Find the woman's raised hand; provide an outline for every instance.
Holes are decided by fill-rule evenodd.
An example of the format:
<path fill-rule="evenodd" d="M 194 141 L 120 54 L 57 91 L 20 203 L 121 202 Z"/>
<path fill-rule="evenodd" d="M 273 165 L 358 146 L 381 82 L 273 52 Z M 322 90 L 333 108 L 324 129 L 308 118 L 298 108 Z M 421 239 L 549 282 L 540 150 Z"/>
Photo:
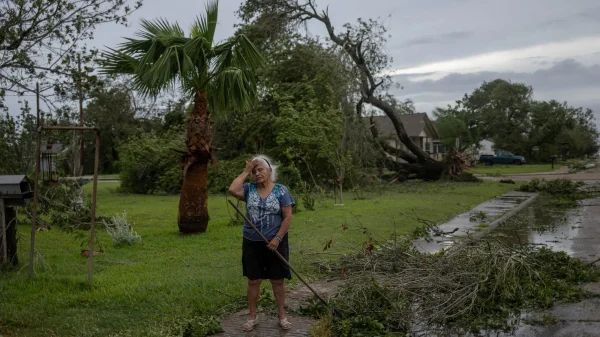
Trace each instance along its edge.
<path fill-rule="evenodd" d="M 255 167 L 258 163 L 259 162 L 255 159 L 251 159 L 246 161 L 246 166 L 244 172 L 249 173 L 251 173 Z"/>

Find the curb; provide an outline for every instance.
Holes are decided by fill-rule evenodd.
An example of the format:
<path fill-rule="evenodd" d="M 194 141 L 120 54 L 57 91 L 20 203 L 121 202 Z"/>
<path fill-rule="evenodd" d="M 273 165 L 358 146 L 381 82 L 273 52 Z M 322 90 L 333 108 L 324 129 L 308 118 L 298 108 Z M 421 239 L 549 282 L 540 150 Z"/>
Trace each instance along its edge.
<path fill-rule="evenodd" d="M 539 195 L 538 193 L 533 193 L 529 198 L 521 203 L 511 210 L 507 212 L 503 215 L 491 222 L 488 227 L 484 230 L 479 232 L 475 232 L 471 237 L 471 239 L 479 239 L 488 234 L 501 224 L 525 208 L 535 201 Z"/>

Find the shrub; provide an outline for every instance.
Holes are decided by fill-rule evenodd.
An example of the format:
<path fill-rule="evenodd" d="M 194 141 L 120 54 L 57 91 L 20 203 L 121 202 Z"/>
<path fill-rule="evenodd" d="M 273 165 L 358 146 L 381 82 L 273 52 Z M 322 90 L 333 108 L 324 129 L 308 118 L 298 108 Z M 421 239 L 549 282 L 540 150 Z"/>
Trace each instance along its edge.
<path fill-rule="evenodd" d="M 108 235 L 112 238 L 113 242 L 116 246 L 127 245 L 131 245 L 137 242 L 141 242 L 141 236 L 134 231 L 132 225 L 128 224 L 127 219 L 126 212 L 123 212 L 122 216 L 116 216 L 112 218 L 110 222 L 106 227 Z"/>
<path fill-rule="evenodd" d="M 219 160 L 215 166 L 209 164 L 208 175 L 208 189 L 210 193 L 226 193 L 231 183 L 236 177 L 240 175 L 245 167 L 245 162 L 251 156 L 245 156 L 243 155 L 235 159 L 229 160 Z"/>
<path fill-rule="evenodd" d="M 286 166 L 280 166 L 278 170 L 278 176 L 279 174 L 278 182 L 286 186 L 291 190 L 299 189 L 303 184 L 300 170 L 296 166 L 292 165 L 288 165 Z"/>
<path fill-rule="evenodd" d="M 183 180 L 183 174 L 179 166 L 181 160 L 180 155 L 175 150 L 180 149 L 183 144 L 183 133 L 179 130 L 173 129 L 162 135 L 152 132 L 133 137 L 126 143 L 119 147 L 121 174 L 121 191 L 131 193 L 148 194 L 159 191 L 170 193 L 179 193 Z"/>
<path fill-rule="evenodd" d="M 312 193 L 312 188 L 307 185 L 309 184 L 304 183 L 303 190 L 302 203 L 305 210 L 314 211 L 315 209 L 315 199 Z"/>

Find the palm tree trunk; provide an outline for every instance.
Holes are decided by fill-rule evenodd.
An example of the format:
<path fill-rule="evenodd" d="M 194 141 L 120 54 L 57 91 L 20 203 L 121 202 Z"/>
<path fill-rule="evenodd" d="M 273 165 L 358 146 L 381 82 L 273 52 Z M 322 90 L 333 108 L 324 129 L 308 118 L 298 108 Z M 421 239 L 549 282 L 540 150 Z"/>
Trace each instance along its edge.
<path fill-rule="evenodd" d="M 194 106 L 188 123 L 186 139 L 188 150 L 184 165 L 184 179 L 180 199 L 178 213 L 178 221 L 179 231 L 185 233 L 197 233 L 205 232 L 208 225 L 209 217 L 207 205 L 208 197 L 208 163 L 212 158 L 211 148 L 212 136 L 210 118 L 205 91 L 199 91 L 195 94 L 194 101 Z"/>

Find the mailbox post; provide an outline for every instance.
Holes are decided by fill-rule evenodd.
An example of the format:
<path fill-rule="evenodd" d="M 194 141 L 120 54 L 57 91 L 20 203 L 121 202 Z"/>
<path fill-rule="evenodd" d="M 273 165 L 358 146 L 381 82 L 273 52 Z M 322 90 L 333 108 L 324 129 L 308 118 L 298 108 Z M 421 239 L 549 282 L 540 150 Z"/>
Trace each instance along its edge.
<path fill-rule="evenodd" d="M 26 175 L 0 175 L 0 224 L 2 240 L 0 244 L 1 250 L 1 256 L 0 260 L 2 264 L 17 263 L 16 236 L 16 213 L 13 206 L 24 206 L 27 200 L 33 197 L 30 181 Z"/>
<path fill-rule="evenodd" d="M 552 155 L 551 157 L 550 155 L 552 165 L 552 169 L 554 169 L 554 164 L 555 160 L 559 157 L 556 155 Z"/>

